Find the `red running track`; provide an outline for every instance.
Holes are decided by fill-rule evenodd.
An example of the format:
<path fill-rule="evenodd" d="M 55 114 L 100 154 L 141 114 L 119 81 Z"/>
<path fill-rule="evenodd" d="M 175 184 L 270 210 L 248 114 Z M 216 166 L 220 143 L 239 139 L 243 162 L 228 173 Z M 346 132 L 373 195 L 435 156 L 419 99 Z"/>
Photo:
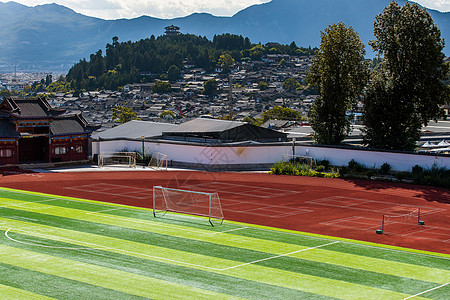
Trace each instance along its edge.
<path fill-rule="evenodd" d="M 0 177 L 0 186 L 18 189 L 150 208 L 152 204 L 152 186 L 157 185 L 168 187 L 220 193 L 225 219 L 249 223 L 346 238 L 450 254 L 450 190 L 412 185 L 356 180 L 352 180 L 283 176 L 255 173 L 214 173 L 191 171 L 179 171 L 157 172 L 141 171 L 103 172 L 79 172 L 19 174 Z M 421 209 L 422 219 L 426 224 L 420 227 L 417 223 L 417 217 L 405 218 L 391 218 L 382 235 L 376 234 L 376 230 L 380 227 L 383 214 L 393 216 L 404 215 L 417 209 Z"/>

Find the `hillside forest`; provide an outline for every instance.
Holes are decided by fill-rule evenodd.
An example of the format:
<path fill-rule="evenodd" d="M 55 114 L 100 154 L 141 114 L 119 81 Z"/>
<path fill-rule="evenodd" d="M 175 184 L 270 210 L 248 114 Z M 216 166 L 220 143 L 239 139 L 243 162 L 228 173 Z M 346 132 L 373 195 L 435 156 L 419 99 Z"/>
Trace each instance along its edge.
<path fill-rule="evenodd" d="M 180 34 L 175 36 L 155 36 L 135 42 L 119 42 L 117 37 L 112 38 L 112 44 L 107 43 L 105 54 L 102 50 L 90 55 L 89 61 L 82 59 L 71 68 L 66 77 L 67 81 L 71 83 L 71 87 L 75 90 L 91 90 L 102 89 L 115 90 L 128 83 L 149 82 L 156 79 L 176 80 L 178 72 L 183 69 L 183 63 L 186 62 L 196 67 L 205 69 L 207 73 L 211 72 L 219 62 L 221 56 L 230 57 L 235 61 L 260 60 L 263 55 L 268 54 L 313 55 L 316 49 L 298 47 L 293 41 L 290 45 L 283 45 L 276 43 L 271 43 L 264 45 L 251 43 L 249 38 L 231 34 L 215 35 L 212 41 L 204 37 L 187 34 Z"/>

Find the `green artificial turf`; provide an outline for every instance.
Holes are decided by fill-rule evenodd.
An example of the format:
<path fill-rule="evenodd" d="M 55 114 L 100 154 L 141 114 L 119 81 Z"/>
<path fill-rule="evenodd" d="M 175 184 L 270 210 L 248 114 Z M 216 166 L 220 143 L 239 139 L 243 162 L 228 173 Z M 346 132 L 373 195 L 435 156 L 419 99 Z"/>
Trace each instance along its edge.
<path fill-rule="evenodd" d="M 378 247 L 372 244 L 225 221 L 221 226 L 211 227 L 206 219 L 173 214 L 155 218 L 150 210 L 73 198 L 4 189 L 0 189 L 0 273 L 0 296 L 13 297 L 70 299 L 74 298 L 107 299 L 129 299 L 140 298 L 163 299 L 183 298 L 316 299 L 334 298 L 351 299 L 403 299 L 415 294 L 414 299 L 448 299 L 450 276 L 450 256 L 392 247 Z"/>

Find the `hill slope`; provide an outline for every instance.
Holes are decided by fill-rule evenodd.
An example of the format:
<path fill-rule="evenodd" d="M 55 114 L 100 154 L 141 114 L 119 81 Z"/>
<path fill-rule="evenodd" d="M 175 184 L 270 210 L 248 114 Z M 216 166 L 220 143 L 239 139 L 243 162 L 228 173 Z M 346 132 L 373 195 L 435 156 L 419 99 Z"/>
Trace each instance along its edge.
<path fill-rule="evenodd" d="M 249 37 L 252 42 L 271 42 L 290 43 L 294 40 L 298 46 L 318 46 L 320 41 L 320 32 L 330 24 L 340 21 L 353 26 L 366 44 L 372 38 L 373 22 L 375 17 L 391 0 L 374 0 L 370 1 L 360 0 L 272 0 L 271 2 L 246 8 L 231 17 L 218 17 L 208 14 L 193 14 L 186 17 L 167 20 L 144 16 L 133 19 L 105 20 L 81 15 L 68 8 L 55 4 L 42 5 L 34 7 L 28 7 L 14 2 L 0 3 L 0 71 L 13 69 L 12 65 L 17 65 L 18 69 L 57 70 L 65 71 L 75 62 L 105 47 L 111 40 L 113 36 L 118 36 L 120 41 L 137 40 L 149 37 L 153 34 L 157 36 L 163 34 L 165 26 L 173 24 L 180 26 L 182 32 L 205 36 L 212 38 L 214 34 L 233 33 Z M 429 10 L 445 39 L 450 41 L 450 14 Z M 450 55 L 449 47 L 446 47 L 446 55 Z M 402 5 L 405 1 L 399 1 Z"/>

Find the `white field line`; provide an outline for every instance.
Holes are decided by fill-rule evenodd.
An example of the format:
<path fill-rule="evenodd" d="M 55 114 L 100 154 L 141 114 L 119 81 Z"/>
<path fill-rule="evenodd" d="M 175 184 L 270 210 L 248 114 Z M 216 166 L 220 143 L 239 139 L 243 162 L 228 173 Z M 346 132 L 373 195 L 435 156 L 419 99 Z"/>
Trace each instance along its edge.
<path fill-rule="evenodd" d="M 130 222 L 134 223 L 143 224 L 149 225 L 149 227 L 154 226 L 172 229 L 174 229 L 173 226 L 169 225 L 162 224 L 150 221 L 143 220 L 139 220 L 128 218 L 127 219 L 123 218 L 119 218 L 116 216 L 112 216 L 99 214 L 99 216 L 106 218 L 109 218 L 114 220 L 118 220 Z M 199 233 L 199 231 L 194 229 L 179 228 L 175 229 L 179 231 L 184 231 L 191 232 L 197 234 L 210 235 L 218 233 L 224 233 L 222 232 L 207 232 Z M 95 214 L 100 212 L 92 212 L 90 213 L 86 213 L 89 214 Z"/>
<path fill-rule="evenodd" d="M 33 246 L 37 246 L 45 248 L 59 249 L 76 250 L 91 250 L 94 248 L 87 248 L 65 247 L 51 246 L 38 244 L 25 242 L 17 240 L 9 236 L 8 233 L 11 229 L 10 227 L 7 231 L 6 229 L 5 235 L 9 240 L 22 244 Z M 15 230 L 18 231 L 22 231 L 20 230 Z M 23 232 L 25 232 L 24 230 Z"/>
<path fill-rule="evenodd" d="M 241 228 L 237 228 L 224 231 L 221 231 L 210 233 L 214 235 L 215 234 L 227 233 L 229 232 L 245 229 L 250 227 L 239 227 Z"/>
<path fill-rule="evenodd" d="M 363 247 L 374 248 L 390 251 L 397 252 L 405 253 L 423 256 L 437 258 L 441 259 L 450 260 L 450 257 L 438 256 L 433 255 L 429 254 L 419 253 L 406 251 L 404 250 L 394 249 L 372 245 L 361 244 L 348 241 L 340 241 L 340 242 L 354 245 Z M 298 236 L 308 238 L 326 240 L 330 240 L 325 237 L 317 237 L 288 232 L 278 231 L 264 228 L 252 227 L 247 227 L 250 229 L 254 229 L 264 231 L 280 233 L 290 235 Z M 87 203 L 79 200 L 72 199 L 56 198 L 51 199 L 45 200 L 42 201 L 60 200 L 64 200 L 68 202 L 71 201 L 82 203 Z M 88 202 L 91 204 L 101 206 L 110 207 L 110 204 L 106 203 L 102 203 Z M 25 194 L 29 195 L 28 193 L 17 191 L 9 191 L 11 192 L 21 194 Z M 163 227 L 170 227 L 168 226 L 156 224 L 151 224 Z M 180 230 L 193 231 L 198 233 L 197 231 L 185 229 L 178 229 Z M 445 211 L 445 209 L 440 209 L 440 211 Z M 129 209 L 131 208 L 124 207 L 124 209 Z M 37 201 L 32 203 L 38 203 Z M 354 218 L 353 216 L 349 218 Z M 440 227 L 435 227 L 440 229 Z M 204 234 L 209 234 L 208 232 Z"/>
<path fill-rule="evenodd" d="M 450 284 L 450 282 L 449 282 L 447 283 L 446 283 L 437 287 L 430 289 L 414 295 L 408 297 L 403 299 L 404 300 L 413 298 L 421 295 L 432 291 L 437 289 L 441 288 Z"/>
<path fill-rule="evenodd" d="M 223 271 L 236 268 L 243 266 L 252 264 L 268 260 L 286 256 L 301 252 L 302 252 L 314 249 L 319 248 L 330 245 L 335 244 L 340 242 L 341 241 L 336 241 L 334 242 L 333 242 L 317 246 L 299 250 L 292 252 L 275 256 L 262 259 L 246 263 L 233 266 L 221 269 L 221 271 Z"/>
<path fill-rule="evenodd" d="M 10 228 L 5 232 L 5 236 L 12 241 L 24 244 L 41 247 L 60 249 L 75 250 L 112 250 L 119 253 L 131 254 L 137 257 L 141 257 L 143 256 L 152 259 L 167 261 L 180 264 L 197 267 L 218 271 L 221 271 L 221 269 L 206 266 L 187 262 L 174 260 L 170 259 L 146 254 L 110 247 L 105 246 L 97 244 L 85 242 L 80 241 L 66 238 L 58 238 L 55 236 L 37 233 L 35 231 L 34 235 L 45 238 L 53 240 L 62 242 L 77 243 L 91 245 L 94 247 L 80 248 L 60 247 L 35 244 L 23 242 L 11 238 L 6 234 L 12 229 Z M 29 232 L 18 229 L 14 229 L 14 231 L 19 231 L 29 235 Z"/>

